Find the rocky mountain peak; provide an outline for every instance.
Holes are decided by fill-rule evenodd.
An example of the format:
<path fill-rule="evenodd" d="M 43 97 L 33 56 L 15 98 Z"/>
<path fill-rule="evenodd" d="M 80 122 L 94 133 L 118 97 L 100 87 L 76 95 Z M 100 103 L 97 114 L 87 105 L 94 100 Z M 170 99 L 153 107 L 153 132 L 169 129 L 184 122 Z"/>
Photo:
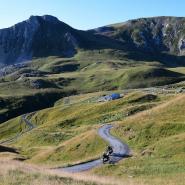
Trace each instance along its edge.
<path fill-rule="evenodd" d="M 31 15 L 33 16 L 29 16 L 31 17 L 26 21 L 30 23 L 35 23 L 36 24 L 40 22 L 41 21 L 43 21 L 55 24 L 60 23 L 62 22 L 58 20 L 59 19 L 55 17 L 50 15 L 36 16 Z"/>
<path fill-rule="evenodd" d="M 33 15 L 29 17 L 29 19 L 20 23 L 18 23 L 18 25 L 22 24 L 24 27 L 26 23 L 27 24 L 29 25 L 27 26 L 38 27 L 41 23 L 45 23 L 43 22 L 50 24 L 56 24 L 54 25 L 59 24 L 66 24 L 62 22 L 57 18 L 53 16 L 48 15 L 38 16 L 33 16 Z"/>
<path fill-rule="evenodd" d="M 73 43 L 71 39 L 66 40 L 69 36 L 65 39 L 65 35 L 67 32 L 74 31 L 71 27 L 64 23 L 58 20 L 55 16 L 45 15 L 43 16 L 30 16 L 30 18 L 13 26 L 9 28 L 3 29 L 0 30 L 0 63 L 8 64 L 20 62 L 30 60 L 34 57 L 40 57 L 44 55 L 63 55 L 65 56 L 68 51 L 74 49 Z M 68 47 L 73 47 L 72 49 L 70 48 Z"/>
<path fill-rule="evenodd" d="M 49 22 L 56 23 L 60 22 L 62 21 L 58 21 L 60 20 L 56 17 L 49 15 L 44 15 L 40 17 L 42 18 L 42 19 Z"/>

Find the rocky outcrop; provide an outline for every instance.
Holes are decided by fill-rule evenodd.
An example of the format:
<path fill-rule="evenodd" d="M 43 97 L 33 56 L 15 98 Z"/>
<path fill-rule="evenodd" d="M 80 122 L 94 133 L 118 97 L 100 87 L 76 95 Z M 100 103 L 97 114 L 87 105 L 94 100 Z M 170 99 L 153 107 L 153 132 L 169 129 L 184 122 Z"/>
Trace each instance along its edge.
<path fill-rule="evenodd" d="M 136 49 L 143 51 L 157 53 L 167 53 L 171 55 L 181 55 L 179 56 L 185 55 L 185 18 L 181 17 L 156 17 L 152 18 L 144 18 L 128 21 L 124 23 L 117 24 L 108 26 L 110 28 L 103 29 L 104 27 L 94 30 L 94 33 L 106 35 L 121 42 L 129 48 Z"/>
<path fill-rule="evenodd" d="M 32 58 L 37 58 L 51 56 L 70 57 L 74 56 L 79 48 L 84 49 L 120 48 L 120 45 L 115 41 L 103 36 L 98 36 L 88 32 L 74 29 L 68 25 L 60 21 L 55 17 L 48 15 L 43 16 L 32 16 L 27 20 L 17 24 L 9 28 L 4 29 L 0 30 L 0 66 L 3 64 L 12 64 L 32 60 Z"/>
<path fill-rule="evenodd" d="M 66 34 L 70 35 L 72 39 L 72 35 L 73 34 L 69 33 L 75 31 L 71 27 L 61 22 L 56 18 L 48 15 L 40 17 L 38 16 L 32 16 L 27 20 L 20 23 L 10 28 L 0 30 L 0 63 L 4 63 L 8 64 L 20 62 L 30 60 L 34 57 L 44 56 L 48 55 L 58 55 L 69 56 L 74 55 L 75 51 L 75 47 L 77 46 L 77 40 L 73 39 L 75 42 L 66 37 Z"/>
<path fill-rule="evenodd" d="M 32 16 L 27 20 L 17 24 L 12 27 L 5 29 L 0 30 L 0 63 L 4 63 L 9 64 L 21 62 L 30 60 L 34 57 L 39 57 L 53 55 L 69 56 L 74 55 L 76 46 L 78 41 L 74 39 L 70 39 L 65 35 L 68 34 L 72 38 L 72 32 L 76 32 L 71 27 L 60 21 L 56 18 L 51 16 L 46 15 L 41 17 L 37 16 Z M 74 43 L 75 40 L 75 45 Z"/>

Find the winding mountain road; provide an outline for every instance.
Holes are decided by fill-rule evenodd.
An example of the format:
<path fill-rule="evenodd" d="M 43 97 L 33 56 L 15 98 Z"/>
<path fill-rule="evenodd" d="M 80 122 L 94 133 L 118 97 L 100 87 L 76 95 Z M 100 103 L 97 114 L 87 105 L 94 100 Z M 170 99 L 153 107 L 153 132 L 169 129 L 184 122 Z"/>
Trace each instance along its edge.
<path fill-rule="evenodd" d="M 25 114 L 21 116 L 21 119 L 19 124 L 21 125 L 22 121 L 26 124 L 27 128 L 27 129 L 19 133 L 13 137 L 9 139 L 5 140 L 1 142 L 0 143 L 1 144 L 10 144 L 10 143 L 15 141 L 24 134 L 30 131 L 35 128 L 35 125 L 30 122 L 27 118 L 27 116 L 30 114 Z"/>
<path fill-rule="evenodd" d="M 30 122 L 26 117 L 29 115 L 27 114 L 26 114 L 22 116 L 22 120 L 25 122 L 28 127 L 27 131 L 26 132 L 30 131 L 35 128 L 37 127 L 32 123 L 31 124 L 31 120 Z"/>
<path fill-rule="evenodd" d="M 103 126 L 98 130 L 98 133 L 102 139 L 103 138 L 105 141 L 109 142 L 110 146 L 114 147 L 113 148 L 114 153 L 111 155 L 110 160 L 113 163 L 115 163 L 119 161 L 125 157 L 128 157 L 130 154 L 130 150 L 127 144 L 123 143 L 122 141 L 117 138 L 113 137 L 110 133 L 110 131 L 113 127 L 112 125 L 108 124 Z M 103 164 L 101 159 L 96 159 L 98 160 L 89 161 L 91 162 L 86 162 L 72 166 L 63 168 L 58 168 L 57 170 L 73 173 L 75 173 L 89 170 L 95 167 L 99 166 Z"/>
<path fill-rule="evenodd" d="M 115 163 L 126 157 L 130 156 L 130 150 L 127 144 L 124 143 L 119 139 L 115 137 L 110 134 L 110 130 L 114 127 L 110 124 L 107 124 L 98 129 L 98 133 L 101 138 L 108 142 L 110 146 L 112 146 L 114 152 L 113 153 L 110 157 L 110 159 L 111 163 Z M 60 171 L 72 173 L 76 173 L 86 171 L 99 166 L 103 164 L 102 159 L 99 159 L 87 162 L 67 167 L 59 168 L 58 168 L 54 170 Z M 26 114 L 21 116 L 21 120 L 24 121 L 28 128 L 24 131 L 11 138 L 0 143 L 1 144 L 8 144 L 16 140 L 23 135 L 23 134 L 28 132 L 35 128 L 35 125 L 30 122 L 27 118 L 28 114 Z"/>

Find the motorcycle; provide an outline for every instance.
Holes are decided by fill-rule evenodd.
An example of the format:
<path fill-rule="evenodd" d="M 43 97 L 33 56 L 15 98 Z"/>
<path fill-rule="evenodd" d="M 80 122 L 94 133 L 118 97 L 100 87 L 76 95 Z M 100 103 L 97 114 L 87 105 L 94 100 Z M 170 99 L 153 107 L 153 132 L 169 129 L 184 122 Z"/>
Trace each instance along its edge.
<path fill-rule="evenodd" d="M 110 159 L 109 155 L 110 154 L 104 153 L 102 157 L 103 164 L 104 164 L 110 161 Z"/>
<path fill-rule="evenodd" d="M 112 155 L 113 151 L 113 148 L 110 146 L 109 145 L 106 152 L 108 155 Z"/>
<path fill-rule="evenodd" d="M 110 159 L 111 154 L 112 156 L 113 151 L 112 147 L 109 146 L 106 151 L 107 152 L 103 153 L 102 158 L 103 164 L 107 163 L 111 164 L 112 162 Z"/>

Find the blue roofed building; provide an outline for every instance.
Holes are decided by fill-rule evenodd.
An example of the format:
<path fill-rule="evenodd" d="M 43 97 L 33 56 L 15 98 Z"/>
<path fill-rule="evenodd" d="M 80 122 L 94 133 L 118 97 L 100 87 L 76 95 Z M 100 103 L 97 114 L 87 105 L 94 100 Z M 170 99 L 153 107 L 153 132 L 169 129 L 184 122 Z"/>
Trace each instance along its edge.
<path fill-rule="evenodd" d="M 104 96 L 99 98 L 98 102 L 103 102 L 115 100 L 121 98 L 121 95 L 118 93 L 112 93 L 114 94 Z"/>

